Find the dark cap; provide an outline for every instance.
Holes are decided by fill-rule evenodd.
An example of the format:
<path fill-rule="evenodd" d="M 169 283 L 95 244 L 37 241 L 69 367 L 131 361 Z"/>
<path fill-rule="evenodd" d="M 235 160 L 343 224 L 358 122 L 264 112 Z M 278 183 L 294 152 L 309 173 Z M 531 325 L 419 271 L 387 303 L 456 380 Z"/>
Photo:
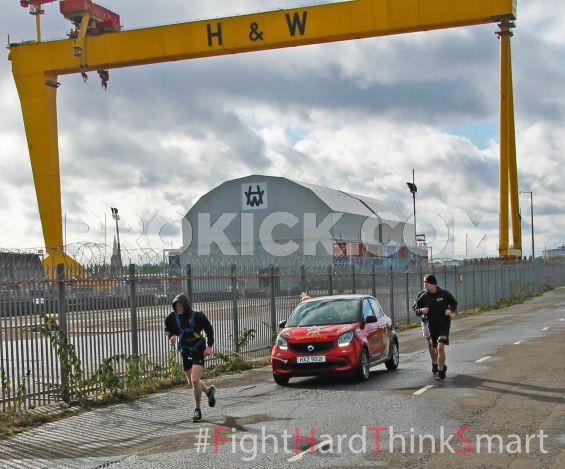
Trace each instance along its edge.
<path fill-rule="evenodd" d="M 432 274 L 429 274 L 424 277 L 424 282 L 427 283 L 434 285 L 437 285 L 437 281 L 436 277 Z"/>

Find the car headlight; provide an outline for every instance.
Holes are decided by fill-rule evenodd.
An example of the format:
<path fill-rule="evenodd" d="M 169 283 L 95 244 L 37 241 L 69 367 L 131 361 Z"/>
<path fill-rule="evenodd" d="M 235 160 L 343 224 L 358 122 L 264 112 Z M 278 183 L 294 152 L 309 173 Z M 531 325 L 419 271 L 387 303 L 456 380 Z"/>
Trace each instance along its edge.
<path fill-rule="evenodd" d="M 354 335 L 352 331 L 347 331 L 339 336 L 338 341 L 338 346 L 343 347 L 347 346 L 348 345 L 353 341 Z"/>
<path fill-rule="evenodd" d="M 283 349 L 288 349 L 288 344 L 285 338 L 280 335 L 278 337 L 277 335 L 276 345 L 278 348 Z"/>

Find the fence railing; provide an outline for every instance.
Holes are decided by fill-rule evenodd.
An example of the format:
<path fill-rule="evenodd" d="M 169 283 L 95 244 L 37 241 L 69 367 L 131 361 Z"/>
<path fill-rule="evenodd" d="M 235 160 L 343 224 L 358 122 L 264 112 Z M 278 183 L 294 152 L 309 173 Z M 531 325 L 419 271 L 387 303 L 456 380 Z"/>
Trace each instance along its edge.
<path fill-rule="evenodd" d="M 349 293 L 362 293 L 375 295 L 397 326 L 416 320 L 410 306 L 422 286 L 423 273 L 434 272 L 441 286 L 452 292 L 459 302 L 459 311 L 491 307 L 513 298 L 525 297 L 547 288 L 565 284 L 565 260 L 557 259 L 532 262 L 466 263 L 458 266 L 404 270 L 374 265 L 255 266 L 249 265 L 187 265 L 179 275 L 145 273 L 132 263 L 127 271 L 111 277 L 68 278 L 62 265 L 58 270 L 56 279 L 25 279 L 0 283 L 0 347 L 1 409 L 20 398 L 26 408 L 42 406 L 73 398 L 69 382 L 69 364 L 58 354 L 51 338 L 44 333 L 47 320 L 58 326 L 60 334 L 74 351 L 85 376 L 92 376 L 107 358 L 117 356 L 141 356 L 157 367 L 166 368 L 175 354 L 164 333 L 164 319 L 170 311 L 173 297 L 182 291 L 187 293 L 195 309 L 204 311 L 214 326 L 217 352 L 228 355 L 234 351 L 235 340 L 246 331 L 255 330 L 254 338 L 237 351 L 250 358 L 267 356 L 278 330 L 278 323 L 290 315 L 302 290 L 315 296 Z M 218 363 L 218 358 L 211 358 L 210 364 Z"/>

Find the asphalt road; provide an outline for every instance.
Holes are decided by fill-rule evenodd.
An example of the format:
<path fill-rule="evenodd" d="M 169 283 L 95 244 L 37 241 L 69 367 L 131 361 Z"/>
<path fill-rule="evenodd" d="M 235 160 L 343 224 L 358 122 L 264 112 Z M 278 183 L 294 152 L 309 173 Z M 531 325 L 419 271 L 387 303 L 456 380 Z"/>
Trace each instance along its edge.
<path fill-rule="evenodd" d="M 374 368 L 369 382 L 357 383 L 342 379 L 331 380 L 307 378 L 291 380 L 288 387 L 279 387 L 273 382 L 268 368 L 216 379 L 218 404 L 213 409 L 203 405 L 204 422 L 192 424 L 192 398 L 188 390 L 178 389 L 135 402 L 96 410 L 42 426 L 0 443 L 0 467 L 51 468 L 178 468 L 190 466 L 217 468 L 271 467 L 422 467 L 457 466 L 461 468 L 564 468 L 565 461 L 565 288 L 560 288 L 523 304 L 454 320 L 447 354 L 448 380 L 440 384 L 433 380 L 425 344 L 417 328 L 399 333 L 401 360 L 398 371 L 387 371 L 382 365 Z"/>

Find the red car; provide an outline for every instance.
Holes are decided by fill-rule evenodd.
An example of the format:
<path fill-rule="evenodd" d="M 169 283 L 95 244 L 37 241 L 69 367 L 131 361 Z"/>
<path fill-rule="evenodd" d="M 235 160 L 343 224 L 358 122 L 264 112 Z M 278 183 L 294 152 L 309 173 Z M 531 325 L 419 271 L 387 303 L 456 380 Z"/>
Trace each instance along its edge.
<path fill-rule="evenodd" d="M 361 380 L 368 380 L 370 367 L 382 363 L 390 370 L 395 370 L 399 364 L 399 350 L 398 339 L 393 327 L 392 321 L 384 312 L 377 299 L 369 295 L 352 294 L 320 297 L 306 300 L 298 305 L 288 320 L 280 323 L 281 331 L 272 350 L 271 361 L 274 379 L 277 384 L 286 385 L 290 378 L 300 376 L 315 376 L 344 373 L 354 374 Z"/>

